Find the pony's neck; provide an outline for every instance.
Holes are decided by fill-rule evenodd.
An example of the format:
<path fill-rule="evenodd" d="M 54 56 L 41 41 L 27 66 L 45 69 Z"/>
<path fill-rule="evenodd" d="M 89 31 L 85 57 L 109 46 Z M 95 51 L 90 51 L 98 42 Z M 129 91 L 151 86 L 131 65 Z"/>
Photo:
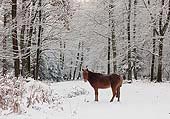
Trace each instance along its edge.
<path fill-rule="evenodd" d="M 92 77 L 93 72 L 89 71 L 88 72 L 88 79 L 89 81 Z"/>
<path fill-rule="evenodd" d="M 101 74 L 98 73 L 96 73 L 89 71 L 88 71 L 88 80 L 92 80 L 97 78 L 95 77 L 97 77 Z"/>

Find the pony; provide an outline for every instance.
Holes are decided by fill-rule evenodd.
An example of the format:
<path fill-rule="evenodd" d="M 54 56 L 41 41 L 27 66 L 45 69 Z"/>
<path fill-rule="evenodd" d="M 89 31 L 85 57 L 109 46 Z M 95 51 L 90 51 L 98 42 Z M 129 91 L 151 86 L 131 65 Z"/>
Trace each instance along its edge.
<path fill-rule="evenodd" d="M 119 99 L 117 100 L 119 103 L 120 99 L 120 88 L 122 85 L 123 79 L 121 75 L 115 74 L 114 73 L 109 75 L 98 73 L 93 72 L 88 70 L 89 69 L 82 69 L 83 73 L 83 78 L 86 83 L 88 81 L 93 88 L 95 93 L 95 101 L 98 101 L 98 89 L 103 89 L 110 88 L 111 86 L 112 92 L 112 97 L 110 101 L 111 102 L 113 102 L 115 96 Z"/>

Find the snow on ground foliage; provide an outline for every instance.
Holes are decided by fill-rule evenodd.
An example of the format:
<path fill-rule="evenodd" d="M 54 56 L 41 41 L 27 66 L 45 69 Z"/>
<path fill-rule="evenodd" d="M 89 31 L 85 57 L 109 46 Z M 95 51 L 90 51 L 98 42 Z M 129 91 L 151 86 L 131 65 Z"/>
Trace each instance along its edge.
<path fill-rule="evenodd" d="M 52 97 L 50 89 L 46 84 L 39 82 L 41 81 L 36 81 L 30 78 L 30 79 L 19 78 L 9 77 L 11 76 L 3 78 L 5 77 L 0 78 L 0 109 L 1 115 L 4 115 L 12 113 L 22 113 L 26 111 L 26 108 L 32 107 L 37 104 L 49 103 L 52 102 Z"/>
<path fill-rule="evenodd" d="M 38 95 L 39 97 L 43 97 L 42 93 L 41 93 L 37 93 L 42 91 L 38 90 L 43 88 L 46 93 L 43 94 L 49 98 L 42 98 L 46 101 L 40 100 L 38 103 L 35 97 L 31 100 L 35 100 L 35 103 L 31 103 L 32 105 L 28 107 L 28 102 L 24 105 L 25 112 L 20 114 L 16 113 L 7 114 L 6 112 L 4 115 L 4 110 L 1 109 L 1 114 L 0 119 L 38 119 L 36 118 L 43 119 L 95 119 L 93 118 L 102 119 L 109 119 L 114 118 L 123 119 L 127 118 L 128 119 L 170 119 L 170 92 L 169 94 L 170 86 L 170 82 L 162 83 L 154 83 L 142 81 L 134 81 L 132 84 L 124 83 L 121 89 L 121 100 L 119 103 L 115 98 L 114 102 L 110 103 L 109 101 L 112 95 L 111 88 L 107 89 L 99 90 L 99 102 L 94 102 L 94 92 L 92 88 L 89 83 L 85 83 L 82 81 L 73 81 L 54 83 L 44 83 L 37 81 L 32 80 L 22 84 L 28 92 L 23 91 L 23 95 L 24 99 L 29 97 L 33 91 L 32 87 L 36 86 L 38 92 L 34 95 Z"/>

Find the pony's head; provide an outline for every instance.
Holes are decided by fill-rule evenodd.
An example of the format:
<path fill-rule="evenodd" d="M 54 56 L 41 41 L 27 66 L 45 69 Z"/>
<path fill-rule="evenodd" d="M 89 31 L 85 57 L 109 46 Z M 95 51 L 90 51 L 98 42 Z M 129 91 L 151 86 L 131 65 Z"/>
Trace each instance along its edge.
<path fill-rule="evenodd" d="M 86 68 L 87 69 L 82 69 L 83 73 L 83 78 L 86 83 L 88 79 L 88 69 Z"/>

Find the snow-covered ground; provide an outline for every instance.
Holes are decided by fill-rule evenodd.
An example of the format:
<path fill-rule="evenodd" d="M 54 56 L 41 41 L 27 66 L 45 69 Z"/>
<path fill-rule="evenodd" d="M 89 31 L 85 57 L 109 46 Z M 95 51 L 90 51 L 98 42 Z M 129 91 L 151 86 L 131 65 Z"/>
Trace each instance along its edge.
<path fill-rule="evenodd" d="M 1 116 L 0 115 L 0 119 L 112 119 L 166 119 L 170 119 L 170 83 L 154 83 L 144 82 L 138 81 L 131 84 L 123 84 L 121 91 L 121 101 L 117 103 L 117 99 L 115 98 L 114 102 L 110 103 L 109 101 L 111 97 L 112 93 L 111 94 L 111 89 L 105 89 L 99 90 L 99 102 L 94 102 L 94 93 L 92 88 L 89 83 L 85 83 L 82 81 L 69 81 L 71 82 L 50 83 L 50 86 L 53 91 L 54 99 L 54 103 L 50 104 L 45 104 L 41 105 L 41 104 L 34 106 L 25 110 L 25 114 L 23 111 L 21 114 L 12 114 Z"/>

